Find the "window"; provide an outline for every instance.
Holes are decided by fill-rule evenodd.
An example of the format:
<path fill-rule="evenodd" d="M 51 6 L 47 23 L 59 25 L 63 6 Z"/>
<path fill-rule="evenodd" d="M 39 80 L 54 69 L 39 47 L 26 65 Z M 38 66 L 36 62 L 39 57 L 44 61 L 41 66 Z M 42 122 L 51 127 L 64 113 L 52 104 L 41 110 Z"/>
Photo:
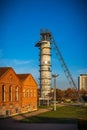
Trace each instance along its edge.
<path fill-rule="evenodd" d="M 17 102 L 18 100 L 18 85 L 16 88 L 16 93 L 15 98 Z"/>
<path fill-rule="evenodd" d="M 25 99 L 25 89 L 23 89 L 23 96 Z"/>
<path fill-rule="evenodd" d="M 16 108 L 16 112 L 17 114 L 19 110 L 17 109 L 19 108 Z"/>
<path fill-rule="evenodd" d="M 36 97 L 36 90 L 34 90 L 34 97 Z"/>
<path fill-rule="evenodd" d="M 26 97 L 29 97 L 29 88 L 26 93 Z"/>
<path fill-rule="evenodd" d="M 5 87 L 6 86 L 2 85 L 2 101 L 5 101 Z"/>
<path fill-rule="evenodd" d="M 9 116 L 9 112 L 10 111 L 6 110 L 6 116 Z"/>
<path fill-rule="evenodd" d="M 12 101 L 12 86 L 9 86 L 9 101 Z"/>
<path fill-rule="evenodd" d="M 32 97 L 32 90 L 30 90 L 30 97 Z"/>

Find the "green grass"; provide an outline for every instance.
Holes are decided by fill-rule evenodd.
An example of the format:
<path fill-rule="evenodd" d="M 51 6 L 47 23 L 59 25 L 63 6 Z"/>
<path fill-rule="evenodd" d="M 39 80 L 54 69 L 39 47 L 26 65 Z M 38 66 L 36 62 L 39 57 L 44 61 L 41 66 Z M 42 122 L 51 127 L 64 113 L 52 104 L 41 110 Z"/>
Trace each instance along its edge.
<path fill-rule="evenodd" d="M 60 118 L 67 118 L 76 119 L 80 119 L 87 120 L 87 107 L 81 106 L 61 106 L 56 108 L 58 109 L 55 111 L 51 111 L 44 113 L 40 114 L 36 116 L 35 115 L 35 118 L 39 117 L 37 118 L 43 118 L 41 119 L 46 118 L 57 118 L 55 119 Z M 34 117 L 31 117 L 33 120 Z M 30 118 L 28 119 L 31 120 Z"/>
<path fill-rule="evenodd" d="M 79 130 L 82 130 L 84 127 L 84 130 L 85 130 L 85 126 L 87 130 L 87 106 L 72 106 L 68 105 L 70 106 L 57 106 L 57 110 L 55 111 L 51 111 L 41 114 L 39 114 L 39 115 L 24 119 L 25 120 L 21 120 L 24 122 L 31 123 L 77 123 L 78 125 Z"/>

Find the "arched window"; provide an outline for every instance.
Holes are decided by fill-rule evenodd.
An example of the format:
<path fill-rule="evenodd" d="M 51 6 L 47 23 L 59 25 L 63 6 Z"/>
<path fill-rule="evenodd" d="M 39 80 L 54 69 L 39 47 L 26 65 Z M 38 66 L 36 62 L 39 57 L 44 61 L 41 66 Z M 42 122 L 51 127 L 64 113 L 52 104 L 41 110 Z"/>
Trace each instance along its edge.
<path fill-rule="evenodd" d="M 16 93 L 15 98 L 17 102 L 18 100 L 18 85 L 16 88 L 16 92 L 15 95 Z"/>
<path fill-rule="evenodd" d="M 9 86 L 9 101 L 12 101 L 12 86 Z"/>
<path fill-rule="evenodd" d="M 5 87 L 6 86 L 2 85 L 2 101 L 5 101 Z"/>
<path fill-rule="evenodd" d="M 25 99 L 25 89 L 23 89 L 23 96 Z"/>
<path fill-rule="evenodd" d="M 26 93 L 26 97 L 29 97 L 29 88 Z"/>

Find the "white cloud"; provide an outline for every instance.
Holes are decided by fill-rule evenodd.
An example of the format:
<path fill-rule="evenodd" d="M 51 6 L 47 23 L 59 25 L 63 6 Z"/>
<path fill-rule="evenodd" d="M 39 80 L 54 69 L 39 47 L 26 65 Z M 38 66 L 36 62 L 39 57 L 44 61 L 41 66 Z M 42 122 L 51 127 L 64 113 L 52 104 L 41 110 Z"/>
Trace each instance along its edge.
<path fill-rule="evenodd" d="M 0 57 L 0 66 L 12 67 L 15 71 L 17 73 L 31 73 L 37 82 L 38 84 L 39 80 L 40 79 L 38 79 L 40 75 L 39 72 L 39 65 L 38 67 L 39 62 L 36 60 L 31 60 L 33 59 L 28 60 L 12 59 L 1 59 Z M 58 63 L 58 61 L 54 59 L 54 64 L 52 66 L 52 73 L 59 74 L 59 77 L 57 79 L 57 87 L 62 88 L 60 89 L 65 88 L 70 86 L 66 77 L 61 67 Z M 77 85 L 78 80 L 78 76 L 82 73 L 87 73 L 87 68 L 83 69 L 77 70 L 73 72 L 72 72 L 74 76 L 73 77 Z"/>
<path fill-rule="evenodd" d="M 31 60 L 19 60 L 15 59 L 14 58 L 13 63 L 17 65 L 21 65 L 31 63 Z"/>
<path fill-rule="evenodd" d="M 32 59 L 28 60 L 24 60 L 14 59 L 2 59 L 1 57 L 0 62 L 0 66 L 5 67 L 13 67 L 11 68 L 16 69 L 14 70 L 18 73 L 30 73 L 34 72 L 32 73 L 36 75 L 35 72 L 36 74 L 38 70 L 39 70 L 37 61 L 35 60 L 30 60 Z"/>
<path fill-rule="evenodd" d="M 30 64 L 34 61 L 32 60 L 24 60 L 12 59 L 2 59 L 1 57 L 0 62 L 0 66 L 12 66 L 10 67 L 17 66 Z"/>

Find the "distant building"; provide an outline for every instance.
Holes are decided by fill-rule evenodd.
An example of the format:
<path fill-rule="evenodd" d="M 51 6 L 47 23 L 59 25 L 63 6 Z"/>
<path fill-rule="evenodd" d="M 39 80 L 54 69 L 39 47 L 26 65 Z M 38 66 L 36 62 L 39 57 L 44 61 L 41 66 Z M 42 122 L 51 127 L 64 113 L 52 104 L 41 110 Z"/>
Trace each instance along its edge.
<path fill-rule="evenodd" d="M 87 92 L 87 74 L 80 74 L 79 79 L 79 90 L 86 90 Z"/>
<path fill-rule="evenodd" d="M 17 75 L 14 70 L 10 67 L 0 67 L 0 117 L 4 116 L 4 117 L 13 115 L 29 111 L 32 111 L 37 110 L 37 84 L 31 74 L 19 74 Z"/>

